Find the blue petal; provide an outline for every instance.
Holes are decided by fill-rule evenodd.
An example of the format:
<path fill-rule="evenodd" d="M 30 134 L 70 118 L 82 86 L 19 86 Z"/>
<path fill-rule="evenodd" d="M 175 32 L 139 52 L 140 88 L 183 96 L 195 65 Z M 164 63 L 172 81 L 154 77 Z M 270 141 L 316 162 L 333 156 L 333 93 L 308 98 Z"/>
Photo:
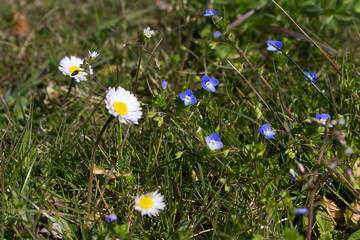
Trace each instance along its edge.
<path fill-rule="evenodd" d="M 280 41 L 275 41 L 275 46 L 280 49 L 281 49 L 282 46 L 282 42 Z"/>
<path fill-rule="evenodd" d="M 214 133 L 213 133 L 209 135 L 210 139 L 212 139 L 216 141 L 221 141 L 221 139 L 219 135 L 220 134 Z"/>
<path fill-rule="evenodd" d="M 309 210 L 308 212 L 308 208 L 296 208 L 295 210 L 295 214 L 298 215 L 304 215 L 308 214 Z"/>
<path fill-rule="evenodd" d="M 220 38 L 222 35 L 222 33 L 218 31 L 217 31 L 213 33 L 213 37 L 216 38 Z"/>
<path fill-rule="evenodd" d="M 203 81 L 202 86 L 205 90 L 209 90 L 207 84 L 206 86 L 206 82 L 204 82 Z"/>
<path fill-rule="evenodd" d="M 186 96 L 186 93 L 180 93 L 179 95 L 180 99 L 184 101 Z"/>
<path fill-rule="evenodd" d="M 290 178 L 294 183 L 296 180 L 296 174 L 294 170 L 292 168 L 290 171 Z"/>
<path fill-rule="evenodd" d="M 205 81 L 205 83 L 210 80 L 210 79 L 211 78 L 206 75 L 205 74 L 202 78 L 204 84 Z"/>
<path fill-rule="evenodd" d="M 164 79 L 162 79 L 161 84 L 162 89 L 166 89 L 168 82 Z"/>
<path fill-rule="evenodd" d="M 264 136 L 268 139 L 274 139 L 274 135 L 276 134 L 272 134 L 266 135 L 264 133 Z"/>
<path fill-rule="evenodd" d="M 262 127 L 263 130 L 266 131 L 271 129 L 270 125 L 268 124 L 263 124 Z"/>
<path fill-rule="evenodd" d="M 215 86 L 219 83 L 218 79 L 212 78 L 210 78 L 210 83 L 214 86 Z"/>
<path fill-rule="evenodd" d="M 117 220 L 117 216 L 115 214 L 112 214 L 108 215 L 105 219 L 106 222 L 110 223 Z"/>
<path fill-rule="evenodd" d="M 317 120 L 321 120 L 322 116 L 321 115 L 323 114 L 316 114 L 316 118 Z"/>
<path fill-rule="evenodd" d="M 190 99 L 190 103 L 193 104 L 197 103 L 196 97 L 194 96 L 193 95 Z"/>
<path fill-rule="evenodd" d="M 216 90 L 214 86 L 212 85 L 207 88 L 210 90 L 210 91 L 215 92 Z"/>
<path fill-rule="evenodd" d="M 326 121 L 331 119 L 330 115 L 326 113 L 320 114 L 322 115 L 321 118 L 325 120 L 326 120 Z"/>
<path fill-rule="evenodd" d="M 191 97 L 192 95 L 193 97 L 193 92 L 190 90 L 189 90 L 185 91 L 185 93 L 186 95 Z"/>

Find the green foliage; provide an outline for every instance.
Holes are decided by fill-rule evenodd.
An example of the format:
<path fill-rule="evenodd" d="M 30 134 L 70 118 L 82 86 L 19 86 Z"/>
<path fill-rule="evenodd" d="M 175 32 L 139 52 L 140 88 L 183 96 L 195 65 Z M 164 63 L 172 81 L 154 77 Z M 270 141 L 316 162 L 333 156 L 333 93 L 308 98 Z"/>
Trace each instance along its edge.
<path fill-rule="evenodd" d="M 288 240 L 302 240 L 305 238 L 299 234 L 298 231 L 295 230 L 285 229 L 283 233 L 283 238 L 281 239 Z"/>
<path fill-rule="evenodd" d="M 220 11 L 215 17 L 203 17 L 203 11 L 211 7 L 202 1 L 100 1 L 72 2 L 68 0 L 26 2 L 5 0 L 0 11 L 1 42 L 0 120 L 1 134 L 2 208 L 0 234 L 2 239 L 53 239 L 59 235 L 65 239 L 303 239 L 309 222 L 308 216 L 294 216 L 294 209 L 309 206 L 309 181 L 314 178 L 314 170 L 318 171 L 316 187 L 313 230 L 320 239 L 359 239 L 359 197 L 353 188 L 359 190 L 360 183 L 359 154 L 360 138 L 359 111 L 359 60 L 357 54 L 360 1 L 276 1 L 326 53 L 335 64 L 336 69 L 324 55 L 289 19 L 274 3 L 263 0 L 215 0 L 210 9 Z M 115 120 L 111 122 L 100 139 L 94 154 L 97 171 L 88 203 L 90 162 L 95 141 L 110 115 L 104 104 L 105 88 L 121 86 L 133 93 L 136 81 L 136 95 L 141 102 L 142 116 L 138 125 L 132 125 L 122 151 L 120 150 L 127 126 Z M 71 84 L 71 78 L 58 71 L 59 61 L 65 56 L 87 57 L 88 49 L 100 52 L 99 57 L 83 66 L 88 72 L 90 64 L 95 72 L 87 81 Z M 158 189 L 163 196 L 166 208 L 154 217 L 141 216 L 134 208 L 134 196 Z M 212 133 L 219 133 L 224 147 L 211 152 L 204 139 Z M 205 91 L 201 86 L 203 74 L 218 79 L 216 92 Z M 317 113 L 329 113 L 334 121 L 332 129 L 322 126 L 314 119 Z M 191 88 L 198 102 L 187 107 L 178 95 Z M 283 41 L 282 52 L 266 52 L 266 42 L 270 39 Z M 275 140 L 266 139 L 258 130 L 266 122 L 276 133 Z M 306 81 L 302 71 L 317 72 L 318 80 L 313 84 Z M 143 37 L 143 29 L 149 26 L 158 32 L 150 39 Z M 106 181 L 106 172 L 114 165 L 114 176 L 100 195 Z M 107 223 L 104 219 L 110 212 L 117 215 L 118 221 Z M 167 79 L 169 84 L 166 90 L 159 88 L 160 79 Z M 291 167 L 298 175 L 294 183 L 288 178 Z M 345 148 L 352 146 L 355 154 L 345 155 Z M 326 141 L 320 165 L 315 164 Z M 223 37 L 214 39 L 214 31 L 222 31 Z M 24 16 L 20 21 L 16 13 Z M 347 121 L 340 125 L 341 117 Z"/>

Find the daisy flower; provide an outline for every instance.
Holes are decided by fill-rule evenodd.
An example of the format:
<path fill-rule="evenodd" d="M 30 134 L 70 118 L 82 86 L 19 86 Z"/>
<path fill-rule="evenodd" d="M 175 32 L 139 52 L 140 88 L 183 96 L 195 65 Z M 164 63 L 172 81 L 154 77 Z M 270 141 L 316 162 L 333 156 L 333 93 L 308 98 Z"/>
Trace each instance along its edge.
<path fill-rule="evenodd" d="M 316 119 L 319 120 L 322 125 L 322 126 L 326 126 L 328 121 L 332 120 L 331 119 L 330 115 L 326 113 L 322 113 L 324 114 L 316 114 Z M 328 124 L 328 127 L 332 128 L 333 126 L 332 124 Z"/>
<path fill-rule="evenodd" d="M 139 102 L 135 96 L 128 91 L 121 87 L 119 87 L 116 89 L 113 87 L 108 88 L 105 101 L 106 107 L 113 116 L 118 118 L 121 123 L 126 123 L 133 122 L 134 124 L 138 124 L 138 121 L 141 117 L 142 113 L 142 109 Z"/>
<path fill-rule="evenodd" d="M 317 77 L 315 72 L 311 72 L 311 73 L 304 71 L 305 76 L 305 80 L 308 81 L 310 80 L 311 82 L 315 82 L 317 81 L 316 77 Z"/>
<path fill-rule="evenodd" d="M 209 76 L 204 75 L 202 78 L 203 81 L 202 86 L 205 90 L 211 91 L 214 92 L 216 91 L 215 87 L 218 83 L 219 81 L 217 79 L 208 77 Z"/>
<path fill-rule="evenodd" d="M 93 60 L 99 56 L 99 53 L 95 51 L 91 52 L 89 49 L 88 54 L 88 58 L 92 60 Z"/>
<path fill-rule="evenodd" d="M 218 10 L 213 11 L 208 9 L 204 12 L 206 13 L 202 15 L 205 16 L 213 16 L 215 15 L 220 11 Z"/>
<path fill-rule="evenodd" d="M 86 76 L 88 75 L 81 66 L 84 62 L 83 59 L 78 58 L 74 56 L 69 57 L 65 57 L 60 61 L 60 65 L 58 68 L 62 73 L 63 75 L 67 75 L 74 78 L 78 82 L 87 80 Z M 93 74 L 93 70 L 89 64 L 89 70 L 90 74 Z"/>
<path fill-rule="evenodd" d="M 135 197 L 135 209 L 139 211 L 140 211 L 142 216 L 146 215 L 150 216 L 149 217 L 158 215 L 158 213 L 166 207 L 165 203 L 164 202 L 164 198 L 156 189 L 156 191 L 140 195 Z"/>
<path fill-rule="evenodd" d="M 144 36 L 150 39 L 155 32 L 155 31 L 150 29 L 150 27 L 147 27 L 147 28 L 143 30 L 143 32 Z"/>
<path fill-rule="evenodd" d="M 277 41 L 269 40 L 267 42 L 267 47 L 268 45 L 267 50 L 270 51 L 276 52 L 279 50 L 277 49 L 281 49 L 282 45 L 282 42 L 281 41 Z"/>
<path fill-rule="evenodd" d="M 271 131 L 271 128 L 269 124 L 265 124 L 260 128 L 259 129 L 260 133 L 263 134 L 266 138 L 270 139 L 274 139 L 274 135 L 277 134 L 273 131 Z"/>
<path fill-rule="evenodd" d="M 219 135 L 220 134 L 214 133 L 211 134 L 205 138 L 205 140 L 207 144 L 210 149 L 210 150 L 214 151 L 212 150 L 217 150 L 223 148 L 223 142 L 222 144 L 221 139 Z"/>
<path fill-rule="evenodd" d="M 197 101 L 195 96 L 194 96 L 192 91 L 191 90 L 187 90 L 187 91 L 184 92 L 186 93 L 180 93 L 179 95 L 180 99 L 184 101 L 185 106 L 188 106 L 190 104 L 195 104 Z"/>
<path fill-rule="evenodd" d="M 105 219 L 106 222 L 110 223 L 117 220 L 117 216 L 115 214 L 112 214 L 108 215 Z"/>

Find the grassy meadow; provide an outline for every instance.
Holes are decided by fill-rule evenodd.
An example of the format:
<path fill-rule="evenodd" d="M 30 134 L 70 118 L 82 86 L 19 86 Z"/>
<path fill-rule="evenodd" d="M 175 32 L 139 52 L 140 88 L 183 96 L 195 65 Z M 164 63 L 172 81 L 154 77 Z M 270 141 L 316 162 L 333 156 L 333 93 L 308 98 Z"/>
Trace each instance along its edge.
<path fill-rule="evenodd" d="M 87 1 L 53 0 L 2 0 L 0 11 L 0 112 L 1 208 L 0 239 L 251 239 L 255 240 L 272 239 L 296 240 L 307 239 L 360 239 L 360 98 L 360 2 L 355 0 L 301 0 L 297 1 L 273 0 L 133 0 L 91 0 Z M 120 122 L 119 112 L 114 104 L 107 105 L 107 88 L 120 86 L 135 95 L 141 106 L 141 117 L 138 121 Z M 136 199 L 158 190 L 165 205 L 151 216 L 137 209 Z M 67 76 L 59 69 L 61 59 L 73 56 L 86 60 Z M 85 81 L 76 81 L 79 74 L 87 74 Z M 88 51 L 100 53 L 96 58 L 88 56 Z M 111 221 L 107 217 L 115 213 L 117 220 Z M 108 110 L 109 106 L 119 114 L 115 116 Z M 148 26 L 155 34 L 144 31 Z M 151 202 L 150 207 L 156 207 L 156 201 Z M 126 104 L 125 111 L 132 109 Z"/>

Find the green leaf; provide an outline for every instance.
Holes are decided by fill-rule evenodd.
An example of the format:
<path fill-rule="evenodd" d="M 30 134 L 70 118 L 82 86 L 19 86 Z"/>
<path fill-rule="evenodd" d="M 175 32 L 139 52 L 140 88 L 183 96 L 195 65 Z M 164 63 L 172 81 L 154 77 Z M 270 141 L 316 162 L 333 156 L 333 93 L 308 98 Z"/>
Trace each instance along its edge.
<path fill-rule="evenodd" d="M 360 239 L 360 230 L 359 230 L 355 232 L 347 239 L 350 240 L 356 240 Z"/>
<path fill-rule="evenodd" d="M 320 7 L 315 5 L 310 5 L 303 7 L 302 11 L 304 11 L 302 12 L 308 16 L 312 17 L 319 16 L 323 11 L 324 10 Z"/>
<path fill-rule="evenodd" d="M 283 233 L 283 238 L 281 239 L 286 240 L 302 240 L 304 239 L 303 236 L 300 235 L 297 230 L 285 229 Z"/>
<path fill-rule="evenodd" d="M 178 159 L 182 156 L 183 152 L 179 151 L 181 152 L 178 152 L 176 153 L 176 157 L 174 158 Z"/>
<path fill-rule="evenodd" d="M 331 219 L 328 215 L 327 213 L 321 211 L 320 210 L 316 216 L 316 218 L 317 222 L 320 233 L 322 234 L 326 232 L 332 231 L 334 228 L 334 227 L 333 223 Z"/>
<path fill-rule="evenodd" d="M 333 238 L 331 233 L 329 232 L 324 232 L 326 233 L 322 233 L 319 239 L 322 240 L 332 240 Z"/>

